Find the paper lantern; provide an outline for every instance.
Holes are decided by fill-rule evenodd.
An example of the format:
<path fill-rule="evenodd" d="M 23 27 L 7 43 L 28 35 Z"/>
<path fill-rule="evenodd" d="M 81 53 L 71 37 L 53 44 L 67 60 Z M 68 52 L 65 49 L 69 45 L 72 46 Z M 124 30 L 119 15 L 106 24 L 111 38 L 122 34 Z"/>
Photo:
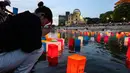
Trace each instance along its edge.
<path fill-rule="evenodd" d="M 67 72 L 65 73 L 84 73 L 85 66 L 86 62 L 86 57 L 76 54 L 75 54 L 71 56 L 68 56 L 67 70 Z"/>
<path fill-rule="evenodd" d="M 128 46 L 128 43 L 129 37 L 124 37 L 124 46 Z"/>
<path fill-rule="evenodd" d="M 75 52 L 80 52 L 80 47 L 81 49 L 80 43 L 81 45 L 81 40 L 77 39 L 75 39 Z"/>
<path fill-rule="evenodd" d="M 90 41 L 91 40 L 93 43 L 95 41 L 94 37 L 91 37 Z"/>
<path fill-rule="evenodd" d="M 126 66 L 129 70 L 130 68 L 130 59 L 126 58 Z"/>
<path fill-rule="evenodd" d="M 129 60 L 130 58 L 130 45 L 127 50 L 126 56 Z"/>
<path fill-rule="evenodd" d="M 82 34 L 84 33 L 80 32 L 80 36 L 84 35 Z"/>
<path fill-rule="evenodd" d="M 49 66 L 56 66 L 58 63 L 58 45 L 53 44 L 49 44 L 48 47 L 48 58 Z"/>
<path fill-rule="evenodd" d="M 81 46 L 83 46 L 83 36 L 80 36 L 77 38 L 81 40 Z"/>
<path fill-rule="evenodd" d="M 46 40 L 46 37 L 42 37 L 42 40 Z"/>
<path fill-rule="evenodd" d="M 104 36 L 104 43 L 107 44 L 108 42 L 109 37 L 108 36 Z"/>
<path fill-rule="evenodd" d="M 60 38 L 61 37 L 60 33 L 57 34 L 58 38 Z"/>
<path fill-rule="evenodd" d="M 63 51 L 64 47 L 64 39 L 63 38 L 60 38 L 56 40 L 61 43 L 61 51 Z"/>
<path fill-rule="evenodd" d="M 54 44 L 58 46 L 58 55 L 60 56 L 62 52 L 61 51 L 61 42 L 57 42 L 59 41 L 55 42 L 46 42 L 46 51 L 47 53 L 49 48 L 48 45 L 50 44 Z"/>
<path fill-rule="evenodd" d="M 84 34 L 84 36 L 88 36 L 88 32 L 83 32 Z"/>
<path fill-rule="evenodd" d="M 71 51 L 74 51 L 74 39 L 73 38 L 69 38 L 68 44 L 69 50 L 69 51 L 73 52 Z"/>
<path fill-rule="evenodd" d="M 98 33 L 96 40 L 99 44 L 101 40 L 101 35 L 99 34 Z"/>
<path fill-rule="evenodd" d="M 88 44 L 89 38 L 88 36 L 84 36 L 83 38 L 83 42 L 84 46 L 86 44 Z"/>
<path fill-rule="evenodd" d="M 46 43 L 44 42 L 42 42 L 43 50 L 43 52 L 46 52 Z"/>

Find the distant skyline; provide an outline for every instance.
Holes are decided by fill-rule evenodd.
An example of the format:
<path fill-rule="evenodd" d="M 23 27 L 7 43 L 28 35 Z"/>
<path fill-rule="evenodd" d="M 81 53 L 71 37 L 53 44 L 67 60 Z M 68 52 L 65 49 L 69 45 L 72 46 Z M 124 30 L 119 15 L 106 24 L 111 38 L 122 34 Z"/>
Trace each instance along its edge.
<path fill-rule="evenodd" d="M 115 6 L 114 4 L 119 0 L 10 0 L 11 2 L 11 7 L 7 7 L 11 10 L 12 10 L 12 7 L 16 7 L 19 8 L 19 12 L 22 12 L 28 10 L 32 12 L 35 12 L 33 11 L 37 8 L 37 4 L 39 1 L 43 1 L 45 6 L 49 7 L 49 9 L 50 7 L 53 13 L 54 24 L 56 24 L 57 26 L 58 22 L 58 16 L 61 15 L 65 15 L 66 10 L 67 11 L 70 11 L 72 13 L 74 9 L 80 9 L 81 13 L 82 16 L 85 17 L 99 17 L 100 14 L 108 11 L 114 10 L 114 6 Z"/>

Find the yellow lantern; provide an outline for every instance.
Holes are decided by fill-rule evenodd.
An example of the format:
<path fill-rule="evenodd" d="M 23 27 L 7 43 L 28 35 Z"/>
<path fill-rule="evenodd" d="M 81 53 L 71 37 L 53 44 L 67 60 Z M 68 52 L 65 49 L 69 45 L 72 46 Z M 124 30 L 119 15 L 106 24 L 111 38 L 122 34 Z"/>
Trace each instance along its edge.
<path fill-rule="evenodd" d="M 62 37 L 60 35 L 60 33 L 57 34 L 58 38 Z"/>
<path fill-rule="evenodd" d="M 78 39 L 81 40 L 81 46 L 83 46 L 83 36 L 79 36 Z"/>
<path fill-rule="evenodd" d="M 67 72 L 65 73 L 84 73 L 85 66 L 86 62 L 86 58 L 87 57 L 83 56 L 77 54 L 75 54 L 71 56 L 68 56 L 67 70 Z"/>

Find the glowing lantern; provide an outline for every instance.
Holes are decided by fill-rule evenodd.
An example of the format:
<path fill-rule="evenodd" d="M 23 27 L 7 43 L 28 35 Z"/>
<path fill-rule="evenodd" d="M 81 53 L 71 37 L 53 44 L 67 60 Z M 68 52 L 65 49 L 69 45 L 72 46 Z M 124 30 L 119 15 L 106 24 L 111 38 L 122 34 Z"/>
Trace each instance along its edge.
<path fill-rule="evenodd" d="M 99 34 L 98 33 L 96 40 L 99 44 L 101 40 L 101 35 Z"/>
<path fill-rule="evenodd" d="M 124 46 L 128 46 L 128 43 L 129 37 L 125 37 L 124 40 Z"/>
<path fill-rule="evenodd" d="M 88 36 L 84 36 L 83 39 L 83 44 L 87 44 L 89 40 L 89 37 Z"/>
<path fill-rule="evenodd" d="M 127 59 L 129 59 L 130 62 L 130 47 L 129 45 L 126 55 Z"/>
<path fill-rule="evenodd" d="M 64 47 L 64 39 L 61 38 L 56 40 L 61 43 L 61 53 L 63 51 Z"/>
<path fill-rule="evenodd" d="M 107 44 L 108 42 L 109 37 L 108 36 L 104 36 L 104 43 Z"/>
<path fill-rule="evenodd" d="M 81 46 L 83 46 L 83 36 L 80 36 L 77 38 L 81 40 Z"/>
<path fill-rule="evenodd" d="M 46 52 L 48 52 L 49 46 L 47 45 L 52 44 L 54 44 L 58 46 L 58 51 L 59 53 L 58 54 L 60 57 L 61 53 L 61 42 L 46 42 Z"/>
<path fill-rule="evenodd" d="M 84 73 L 85 66 L 86 62 L 86 57 L 76 54 L 75 54 L 71 56 L 68 56 L 68 61 L 67 68 L 67 72 L 65 73 Z"/>
<path fill-rule="evenodd" d="M 60 38 L 61 37 L 60 33 L 57 34 L 58 38 Z"/>
<path fill-rule="evenodd" d="M 94 37 L 91 37 L 90 41 L 91 40 L 93 43 L 95 41 Z"/>
<path fill-rule="evenodd" d="M 69 50 L 69 51 L 73 52 L 71 51 L 74 51 L 74 39 L 73 38 L 69 38 L 68 44 Z"/>
<path fill-rule="evenodd" d="M 84 33 L 80 32 L 80 36 L 84 35 L 82 34 Z"/>
<path fill-rule="evenodd" d="M 129 70 L 130 68 L 130 59 L 126 58 L 126 66 Z"/>
<path fill-rule="evenodd" d="M 115 33 L 111 32 L 111 36 L 114 36 L 114 34 Z"/>
<path fill-rule="evenodd" d="M 58 45 L 53 44 L 49 44 L 48 47 L 48 58 L 49 66 L 56 66 L 58 63 Z"/>
<path fill-rule="evenodd" d="M 81 40 L 77 39 L 75 39 L 75 52 L 80 52 L 80 47 L 81 49 L 80 43 L 81 45 Z"/>
<path fill-rule="evenodd" d="M 84 36 L 88 36 L 88 33 L 86 32 L 84 32 Z"/>
<path fill-rule="evenodd" d="M 42 40 L 46 40 L 46 38 L 44 37 L 42 37 Z"/>

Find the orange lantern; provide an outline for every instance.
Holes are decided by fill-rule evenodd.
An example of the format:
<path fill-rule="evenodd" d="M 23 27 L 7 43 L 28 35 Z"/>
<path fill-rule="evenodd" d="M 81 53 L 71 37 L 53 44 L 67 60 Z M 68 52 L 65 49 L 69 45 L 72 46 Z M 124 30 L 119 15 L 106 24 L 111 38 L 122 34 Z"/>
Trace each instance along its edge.
<path fill-rule="evenodd" d="M 67 68 L 67 72 L 65 73 L 84 73 L 85 66 L 86 62 L 86 57 L 76 54 L 75 54 L 71 56 L 68 56 L 68 61 Z"/>
<path fill-rule="evenodd" d="M 48 58 L 49 66 L 56 66 L 58 63 L 58 46 L 54 44 L 49 44 L 48 47 Z"/>
<path fill-rule="evenodd" d="M 68 44 L 69 50 L 69 51 L 73 52 L 71 51 L 74 51 L 74 39 L 73 38 L 69 38 Z"/>

